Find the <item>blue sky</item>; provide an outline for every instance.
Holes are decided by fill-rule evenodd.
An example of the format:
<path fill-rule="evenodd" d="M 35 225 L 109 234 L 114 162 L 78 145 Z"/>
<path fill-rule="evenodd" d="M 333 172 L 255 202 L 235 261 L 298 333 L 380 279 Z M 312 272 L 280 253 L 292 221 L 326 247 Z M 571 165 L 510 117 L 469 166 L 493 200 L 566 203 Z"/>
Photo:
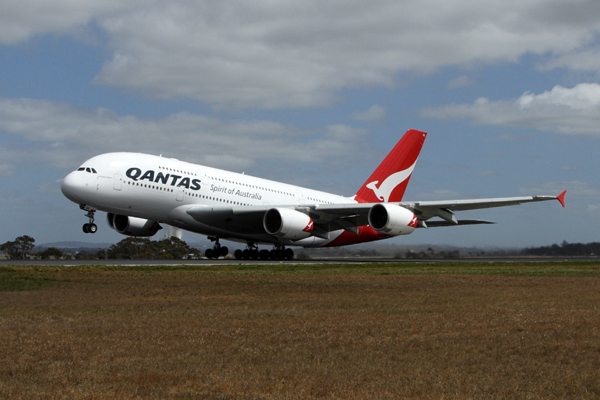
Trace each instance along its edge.
<path fill-rule="evenodd" d="M 447 244 L 465 246 L 527 246 L 599 241 L 600 221 L 600 4 L 596 1 L 426 1 L 277 1 L 222 2 L 177 0 L 169 2 L 127 0 L 47 1 L 19 0 L 0 4 L 0 244 L 26 233 L 41 243 L 60 241 L 116 242 L 123 238 L 101 221 L 95 236 L 82 233 L 83 213 L 60 193 L 60 179 L 92 156 L 109 151 L 136 151 L 156 154 L 352 196 L 405 131 L 413 127 L 429 133 L 404 199 L 431 200 L 567 193 L 567 209 L 554 202 L 458 214 L 460 218 L 481 218 L 496 221 L 498 225 L 420 230 L 409 236 L 392 239 L 392 243 Z M 201 238 L 188 232 L 183 239 L 194 242 Z"/>

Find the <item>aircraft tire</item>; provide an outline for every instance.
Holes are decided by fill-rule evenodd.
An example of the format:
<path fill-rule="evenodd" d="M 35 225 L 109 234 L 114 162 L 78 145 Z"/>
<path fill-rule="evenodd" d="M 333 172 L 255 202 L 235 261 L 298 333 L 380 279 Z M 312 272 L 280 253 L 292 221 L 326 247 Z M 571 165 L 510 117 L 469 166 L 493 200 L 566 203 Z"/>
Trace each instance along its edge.
<path fill-rule="evenodd" d="M 237 260 L 239 260 L 243 258 L 243 254 L 242 250 L 238 249 L 236 251 L 235 249 L 234 255 Z"/>
<path fill-rule="evenodd" d="M 229 252 L 228 247 L 224 246 L 220 248 L 220 255 L 224 257 L 226 257 L 227 256 Z"/>
<path fill-rule="evenodd" d="M 88 233 L 90 233 L 89 228 L 89 224 L 85 223 L 87 224 L 84 224 L 82 228 L 83 232 L 87 234 Z"/>
<path fill-rule="evenodd" d="M 92 223 L 93 224 L 87 224 L 89 225 L 88 228 L 89 233 L 93 234 L 97 232 L 97 225 Z"/>
<path fill-rule="evenodd" d="M 211 249 L 207 249 L 205 252 L 205 256 L 207 259 L 211 259 L 213 256 L 213 250 Z"/>
<path fill-rule="evenodd" d="M 267 250 L 262 250 L 259 252 L 259 256 L 261 260 L 265 260 L 269 259 L 269 251 Z"/>
<path fill-rule="evenodd" d="M 284 255 L 287 260 L 292 260 L 294 257 L 294 252 L 293 250 L 288 248 L 289 249 L 285 249 L 284 254 Z"/>

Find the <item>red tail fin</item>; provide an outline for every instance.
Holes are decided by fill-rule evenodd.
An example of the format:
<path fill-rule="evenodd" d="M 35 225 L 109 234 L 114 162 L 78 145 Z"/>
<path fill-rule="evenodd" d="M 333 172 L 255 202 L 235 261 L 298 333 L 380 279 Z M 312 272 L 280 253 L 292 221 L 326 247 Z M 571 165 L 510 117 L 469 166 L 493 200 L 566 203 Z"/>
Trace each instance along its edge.
<path fill-rule="evenodd" d="M 425 139 L 427 134 L 417 130 L 409 130 L 405 134 L 356 194 L 355 199 L 359 202 L 397 202 L 401 201 Z"/>

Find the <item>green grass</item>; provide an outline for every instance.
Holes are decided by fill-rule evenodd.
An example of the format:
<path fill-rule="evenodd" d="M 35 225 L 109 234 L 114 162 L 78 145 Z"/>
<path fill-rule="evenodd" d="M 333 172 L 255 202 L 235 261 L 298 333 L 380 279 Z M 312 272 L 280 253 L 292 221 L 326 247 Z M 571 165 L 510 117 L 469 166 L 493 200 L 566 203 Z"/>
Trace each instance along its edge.
<path fill-rule="evenodd" d="M 120 270 L 153 272 L 184 271 L 203 273 L 242 274 L 315 274 L 334 275 L 349 274 L 384 275 L 411 275 L 415 274 L 446 275 L 452 274 L 508 276 L 600 276 L 600 262 L 571 262 L 549 263 L 530 262 L 524 263 L 497 262 L 449 263 L 367 263 L 345 264 L 301 264 L 285 263 L 260 264 L 216 265 L 180 265 L 176 266 L 160 265 L 146 266 L 142 265 L 126 266 L 106 266 L 84 267 L 106 270 Z"/>
<path fill-rule="evenodd" d="M 18 267 L 6 268 L 0 268 L 0 292 L 15 291 L 24 291 L 37 290 L 52 286 L 58 281 L 52 278 L 48 278 L 46 272 L 42 273 L 34 270 L 33 271 L 28 267 Z"/>
<path fill-rule="evenodd" d="M 600 276 L 600 262 L 580 261 L 569 261 L 565 262 L 479 262 L 457 263 L 425 263 L 421 262 L 330 264 L 271 263 L 263 264 L 221 264 L 204 265 L 200 264 L 168 265 L 142 265 L 104 266 L 100 265 L 84 266 L 45 267 L 41 266 L 15 266 L 0 268 L 0 291 L 19 290 L 33 290 L 47 287 L 55 283 L 59 272 L 78 271 L 102 272 L 119 271 L 137 271 L 149 273 L 181 272 L 194 273 L 258 275 L 289 274 L 330 275 L 471 275 L 549 277 L 593 277 Z"/>

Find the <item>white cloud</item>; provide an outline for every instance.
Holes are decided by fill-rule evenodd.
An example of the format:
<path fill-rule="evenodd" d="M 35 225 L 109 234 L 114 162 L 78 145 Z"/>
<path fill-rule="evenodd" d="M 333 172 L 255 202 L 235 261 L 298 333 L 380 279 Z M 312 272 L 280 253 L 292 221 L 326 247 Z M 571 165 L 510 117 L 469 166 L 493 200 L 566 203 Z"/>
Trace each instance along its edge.
<path fill-rule="evenodd" d="M 359 121 L 373 121 L 380 120 L 385 116 L 386 112 L 385 107 L 375 104 L 371 108 L 364 112 L 357 112 L 353 113 L 352 118 Z"/>
<path fill-rule="evenodd" d="M 539 65 L 539 70 L 549 70 L 559 68 L 567 68 L 575 71 L 600 73 L 600 49 L 595 48 L 586 50 L 575 49 L 574 51 L 561 55 Z"/>
<path fill-rule="evenodd" d="M 460 120 L 464 119 L 471 120 L 474 125 L 489 125 L 531 128 L 538 130 L 565 134 L 588 135 L 600 138 L 600 84 L 592 83 L 581 83 L 572 88 L 556 86 L 551 90 L 537 95 L 527 92 L 515 100 L 505 100 L 491 101 L 485 98 L 478 99 L 472 104 L 455 104 L 439 107 L 423 109 L 420 115 L 428 118 Z"/>
<path fill-rule="evenodd" d="M 0 44 L 14 44 L 36 35 L 51 33 L 56 34 L 76 34 L 81 29 L 89 25 L 93 20 L 105 18 L 116 13 L 126 12 L 137 6 L 147 2 L 140 0 L 84 0 L 80 1 L 66 0 L 3 0 L 0 6 Z"/>
<path fill-rule="evenodd" d="M 241 170 L 256 166 L 264 160 L 273 160 L 280 164 L 312 163 L 316 165 L 326 162 L 328 166 L 343 165 L 349 162 L 347 155 L 364 151 L 366 130 L 343 125 L 332 125 L 315 132 L 271 121 L 224 120 L 208 116 L 188 113 L 177 113 L 161 119 L 141 119 L 130 115 L 120 116 L 107 109 L 90 110 L 66 104 L 40 100 L 0 98 L 0 130 L 17 136 L 20 140 L 12 139 L 0 147 L 0 175 L 11 175 L 21 163 L 66 168 L 73 168 L 87 158 L 100 153 L 112 151 L 135 151 L 157 154 L 228 169 Z"/>
<path fill-rule="evenodd" d="M 421 73 L 448 66 L 514 62 L 525 54 L 550 55 L 550 62 L 572 67 L 566 60 L 583 51 L 598 52 L 596 38 L 600 28 L 600 3 L 595 0 L 560 2 L 553 0 L 491 0 L 486 2 L 433 0 L 407 1 L 381 0 L 373 2 L 354 0 L 257 1 L 249 2 L 176 0 L 167 2 L 132 0 L 55 0 L 50 2 L 39 0 L 5 0 L 0 7 L 0 44 L 16 43 L 36 35 L 45 33 L 78 35 L 84 28 L 100 27 L 106 35 L 113 55 L 95 79 L 96 83 L 123 88 L 163 99 L 180 98 L 200 100 L 217 108 L 263 108 L 267 109 L 322 106 L 336 102 L 341 89 L 371 86 L 393 87 L 398 72 Z M 463 77 L 450 85 L 465 85 Z"/>

